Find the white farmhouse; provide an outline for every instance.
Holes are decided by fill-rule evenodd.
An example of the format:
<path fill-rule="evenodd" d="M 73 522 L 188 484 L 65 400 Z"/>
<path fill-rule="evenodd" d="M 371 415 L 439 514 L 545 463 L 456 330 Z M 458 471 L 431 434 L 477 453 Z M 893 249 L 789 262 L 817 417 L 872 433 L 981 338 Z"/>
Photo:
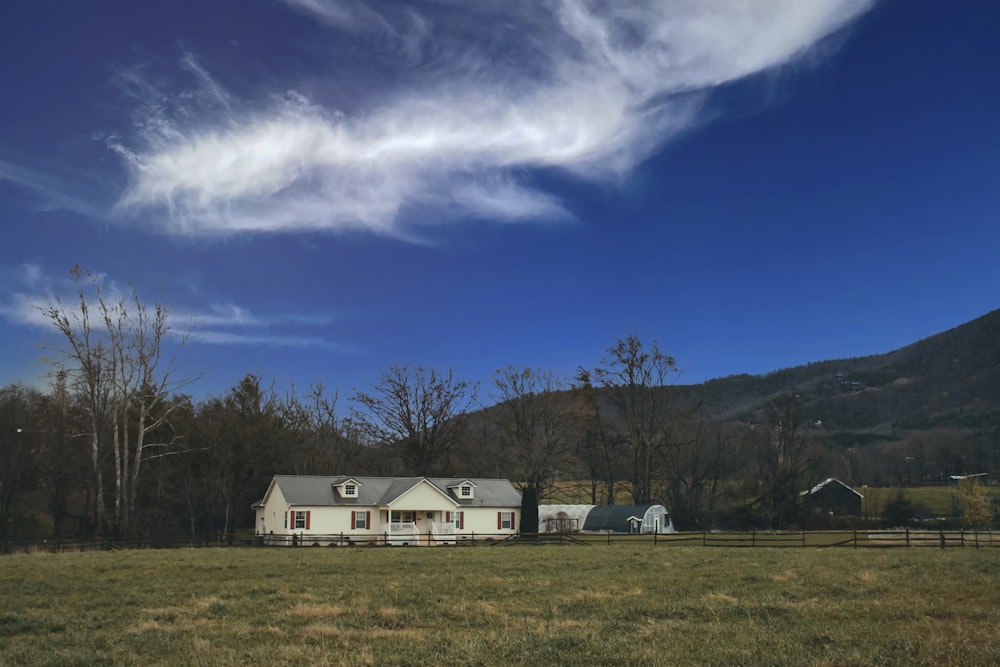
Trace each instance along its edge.
<path fill-rule="evenodd" d="M 498 479 L 440 478 L 416 477 L 411 478 L 277 475 L 271 481 L 261 501 L 252 505 L 256 513 L 255 531 L 261 542 L 278 544 L 350 544 L 359 542 L 422 545 L 449 544 L 468 539 L 501 539 L 517 533 L 521 496 L 508 480 Z"/>

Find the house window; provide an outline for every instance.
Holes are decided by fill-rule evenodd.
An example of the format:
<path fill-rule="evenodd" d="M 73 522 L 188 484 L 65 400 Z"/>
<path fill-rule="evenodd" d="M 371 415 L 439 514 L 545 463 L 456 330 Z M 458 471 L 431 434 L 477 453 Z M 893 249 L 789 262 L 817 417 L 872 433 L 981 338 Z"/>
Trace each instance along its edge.
<path fill-rule="evenodd" d="M 514 512 L 498 512 L 498 529 L 512 529 L 514 521 Z"/>
<path fill-rule="evenodd" d="M 471 491 L 471 486 L 465 485 L 460 487 L 460 493 L 461 497 L 466 498 L 471 497 L 472 489 Z"/>
<path fill-rule="evenodd" d="M 344 488 L 344 492 L 345 496 L 356 496 L 357 488 L 356 490 L 356 485 L 352 484 L 347 484 Z"/>
<path fill-rule="evenodd" d="M 309 511 L 293 511 L 294 519 L 293 529 L 304 530 L 309 528 Z"/>
<path fill-rule="evenodd" d="M 367 511 L 354 511 L 354 529 L 368 529 L 367 520 Z"/>

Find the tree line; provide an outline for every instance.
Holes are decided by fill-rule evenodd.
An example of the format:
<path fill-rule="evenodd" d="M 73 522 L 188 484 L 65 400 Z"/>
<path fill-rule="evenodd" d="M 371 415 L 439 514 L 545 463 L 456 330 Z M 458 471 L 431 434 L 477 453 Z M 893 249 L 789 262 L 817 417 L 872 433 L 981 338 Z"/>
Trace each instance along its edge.
<path fill-rule="evenodd" d="M 125 295 L 103 291 L 98 277 L 74 270 L 78 290 L 72 302 L 54 299 L 41 311 L 62 338 L 52 358 L 52 381 L 46 390 L 15 384 L 0 389 L 0 532 L 1 536 L 108 537 L 139 540 L 166 536 L 208 540 L 252 527 L 252 507 L 275 474 L 501 477 L 516 482 L 529 505 L 565 495 L 569 484 L 577 485 L 575 501 L 599 504 L 664 504 L 680 528 L 699 529 L 721 526 L 782 528 L 802 522 L 800 492 L 831 473 L 841 454 L 806 429 L 795 393 L 780 393 L 744 421 L 722 422 L 706 417 L 698 401 L 680 400 L 672 389 L 678 375 L 677 362 L 654 341 L 645 343 L 631 333 L 611 344 L 596 368 L 582 368 L 570 379 L 547 370 L 513 366 L 496 370 L 487 386 L 477 386 L 452 371 L 405 364 L 392 366 L 342 404 L 337 393 L 321 385 L 279 392 L 264 377 L 250 373 L 222 395 L 196 401 L 186 391 L 198 378 L 179 377 L 168 336 L 172 335 L 168 310 L 161 304 L 144 302 L 134 290 Z"/>

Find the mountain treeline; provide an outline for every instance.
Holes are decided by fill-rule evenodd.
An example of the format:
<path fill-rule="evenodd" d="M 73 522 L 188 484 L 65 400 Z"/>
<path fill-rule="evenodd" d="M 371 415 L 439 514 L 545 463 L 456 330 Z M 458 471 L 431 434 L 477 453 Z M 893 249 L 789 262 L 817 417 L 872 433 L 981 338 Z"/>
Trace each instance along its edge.
<path fill-rule="evenodd" d="M 949 475 L 984 472 L 995 478 L 1000 464 L 1000 311 L 887 355 L 814 363 L 761 376 L 734 376 L 696 385 L 677 385 L 677 362 L 655 343 L 630 334 L 610 344 L 599 364 L 566 378 L 545 370 L 514 366 L 497 370 L 489 383 L 476 387 L 451 371 L 407 365 L 392 366 L 345 402 L 323 386 L 279 392 L 264 378 L 250 373 L 222 395 L 195 402 L 185 390 L 198 378 L 179 379 L 165 340 L 171 329 L 163 306 L 145 304 L 137 294 L 105 294 L 91 276 L 76 272 L 82 287 L 74 303 L 53 302 L 42 312 L 62 335 L 49 388 L 41 390 L 15 384 L 0 389 L 0 538 L 84 537 L 213 539 L 253 527 L 252 508 L 274 474 L 430 475 L 510 478 L 528 497 L 600 504 L 662 503 L 681 529 L 805 526 L 818 520 L 802 512 L 801 492 L 831 476 L 855 486 L 943 483 Z"/>

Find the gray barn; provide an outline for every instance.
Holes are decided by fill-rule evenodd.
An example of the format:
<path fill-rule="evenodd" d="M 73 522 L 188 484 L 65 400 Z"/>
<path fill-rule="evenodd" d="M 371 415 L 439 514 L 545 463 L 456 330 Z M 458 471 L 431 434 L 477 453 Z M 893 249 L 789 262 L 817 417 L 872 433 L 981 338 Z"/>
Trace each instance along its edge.
<path fill-rule="evenodd" d="M 807 491 L 802 492 L 805 506 L 812 511 L 839 516 L 862 516 L 862 505 L 863 495 L 839 480 L 834 478 L 829 478 Z"/>

